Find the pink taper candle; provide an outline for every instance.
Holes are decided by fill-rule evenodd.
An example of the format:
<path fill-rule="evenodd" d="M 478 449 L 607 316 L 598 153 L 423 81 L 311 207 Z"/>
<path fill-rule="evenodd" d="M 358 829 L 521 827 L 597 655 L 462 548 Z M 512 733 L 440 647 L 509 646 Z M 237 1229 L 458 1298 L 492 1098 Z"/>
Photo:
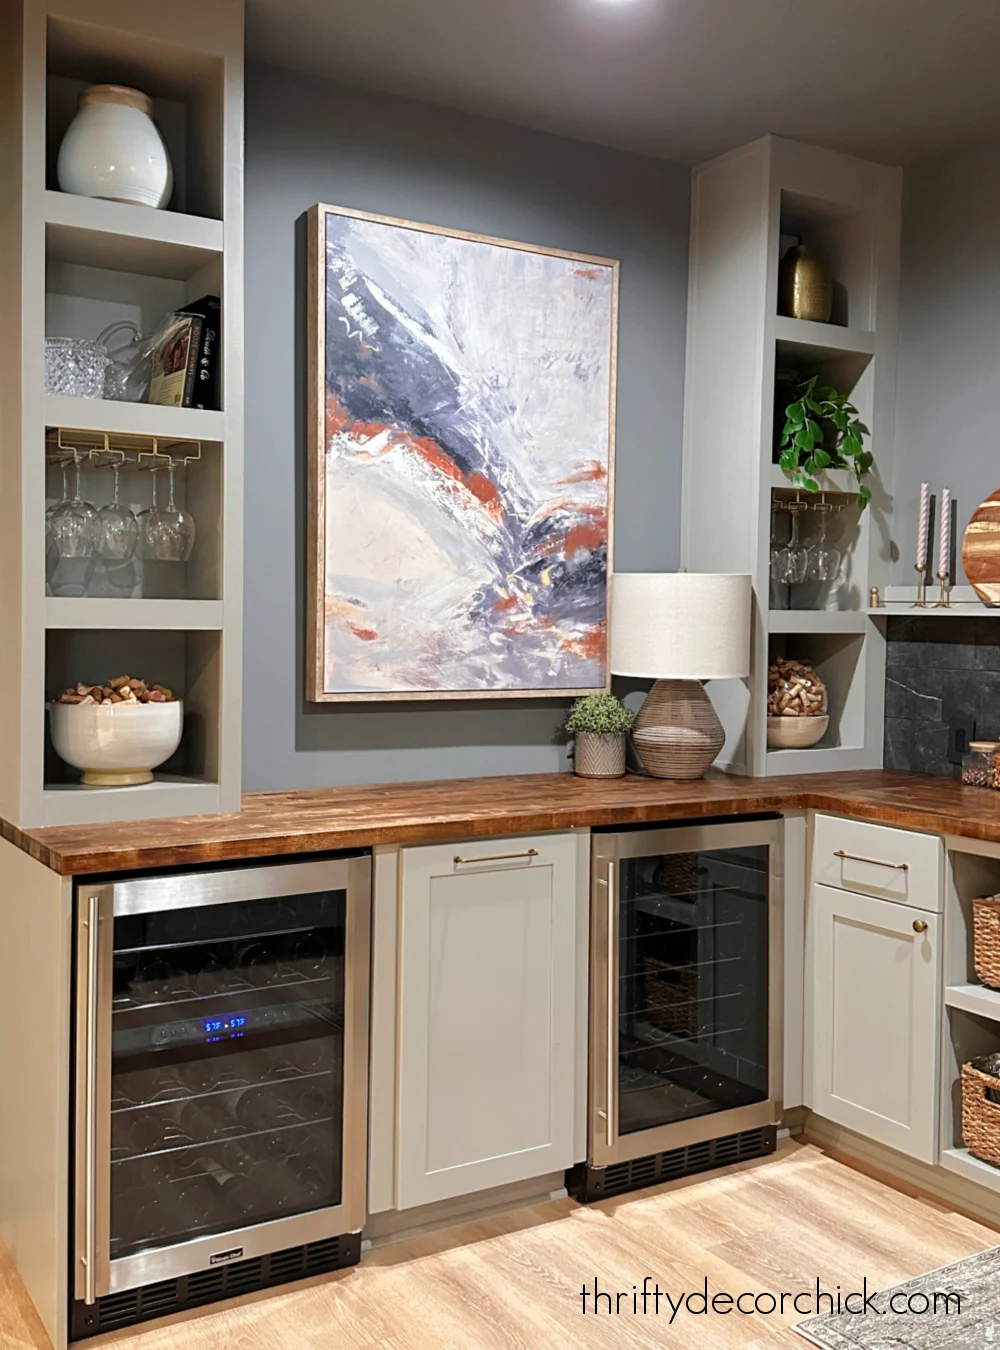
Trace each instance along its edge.
<path fill-rule="evenodd" d="M 928 544 L 930 501 L 929 483 L 923 482 L 920 489 L 920 503 L 918 537 L 916 560 L 916 567 L 926 567 L 928 562 Z"/>
<path fill-rule="evenodd" d="M 951 494 L 949 489 L 945 488 L 941 491 L 939 546 L 937 571 L 939 576 L 949 573 L 950 565 L 951 539 Z"/>

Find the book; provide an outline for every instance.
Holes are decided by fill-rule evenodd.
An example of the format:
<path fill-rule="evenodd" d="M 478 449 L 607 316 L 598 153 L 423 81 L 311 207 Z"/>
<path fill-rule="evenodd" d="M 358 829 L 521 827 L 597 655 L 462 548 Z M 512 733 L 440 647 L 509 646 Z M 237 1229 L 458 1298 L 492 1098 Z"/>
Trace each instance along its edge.
<path fill-rule="evenodd" d="M 178 311 L 179 315 L 191 316 L 201 320 L 191 396 L 192 401 L 184 405 L 203 409 L 216 410 L 221 409 L 221 386 L 219 357 L 221 338 L 221 303 L 218 296 L 207 295 Z"/>
<path fill-rule="evenodd" d="M 148 402 L 157 405 L 217 410 L 221 406 L 220 393 L 219 347 L 221 336 L 221 304 L 218 297 L 209 295 L 173 313 L 152 352 Z"/>
<path fill-rule="evenodd" d="M 151 374 L 148 395 L 148 403 L 164 406 L 192 406 L 190 400 L 194 386 L 203 319 L 196 315 L 174 314 L 165 328 L 151 356 Z"/>

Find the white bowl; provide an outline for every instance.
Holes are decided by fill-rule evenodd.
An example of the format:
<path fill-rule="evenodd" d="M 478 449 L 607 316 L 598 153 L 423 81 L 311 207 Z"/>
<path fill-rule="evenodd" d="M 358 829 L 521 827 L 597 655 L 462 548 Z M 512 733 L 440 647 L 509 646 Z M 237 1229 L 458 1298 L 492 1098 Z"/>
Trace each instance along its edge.
<path fill-rule="evenodd" d="M 829 715 L 800 717 L 767 716 L 767 747 L 774 749 L 799 749 L 811 747 L 817 743 L 827 731 L 830 720 Z"/>
<path fill-rule="evenodd" d="M 152 770 L 169 759 L 180 743 L 183 726 L 183 702 L 179 701 L 139 704 L 50 704 L 51 731 L 54 748 L 64 761 L 83 772 L 83 784 L 97 787 L 130 786 L 153 781 Z"/>

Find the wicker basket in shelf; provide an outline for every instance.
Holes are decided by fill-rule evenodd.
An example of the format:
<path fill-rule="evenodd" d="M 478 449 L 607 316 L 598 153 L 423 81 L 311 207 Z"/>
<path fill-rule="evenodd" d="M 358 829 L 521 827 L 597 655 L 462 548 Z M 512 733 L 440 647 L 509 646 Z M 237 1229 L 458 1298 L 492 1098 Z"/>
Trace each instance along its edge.
<path fill-rule="evenodd" d="M 981 983 L 990 988 L 1000 990 L 1000 896 L 975 899 L 973 903 L 974 951 L 974 965 L 977 976 Z"/>
<path fill-rule="evenodd" d="M 974 1157 L 1000 1168 L 1000 1055 L 989 1055 L 973 1060 L 962 1066 L 961 1075 L 962 1101 L 962 1136 L 965 1145 Z"/>
<path fill-rule="evenodd" d="M 643 958 L 645 1006 L 645 1015 L 651 1023 L 662 1030 L 681 1036 L 696 1036 L 698 1029 L 698 973 L 694 967 L 679 967 L 648 955 Z"/>

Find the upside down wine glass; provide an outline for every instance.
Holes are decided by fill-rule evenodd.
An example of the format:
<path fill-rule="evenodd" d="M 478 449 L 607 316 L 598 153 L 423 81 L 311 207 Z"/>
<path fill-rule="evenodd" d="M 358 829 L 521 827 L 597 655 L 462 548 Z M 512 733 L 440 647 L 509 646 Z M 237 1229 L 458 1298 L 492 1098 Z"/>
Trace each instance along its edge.
<path fill-rule="evenodd" d="M 66 496 L 54 507 L 49 516 L 46 528 L 56 554 L 62 558 L 76 559 L 92 557 L 98 548 L 100 537 L 98 514 L 93 506 L 82 499 L 80 462 L 77 458 L 74 462 L 75 477 L 73 497 Z"/>
<path fill-rule="evenodd" d="M 98 519 L 101 535 L 97 551 L 100 558 L 110 561 L 127 562 L 132 558 L 139 534 L 139 525 L 130 507 L 120 501 L 120 463 L 115 463 L 113 467 L 113 497 L 111 502 L 101 507 L 98 513 Z"/>
<path fill-rule="evenodd" d="M 791 503 L 788 508 L 791 520 L 790 537 L 788 543 L 775 554 L 774 561 L 776 579 L 784 584 L 795 585 L 800 584 L 806 580 L 808 561 L 808 553 L 800 538 L 799 522 L 802 506 L 797 503 Z"/>
<path fill-rule="evenodd" d="M 187 562 L 191 556 L 195 541 L 195 523 L 191 515 L 178 507 L 175 502 L 175 464 L 170 462 L 168 468 L 168 504 L 160 508 L 156 503 L 154 474 L 153 504 L 142 520 L 140 530 L 142 556 L 148 560 L 172 562 Z"/>
<path fill-rule="evenodd" d="M 820 531 L 818 540 L 811 545 L 807 552 L 807 576 L 810 581 L 823 582 L 835 580 L 839 573 L 841 562 L 841 555 L 838 549 L 827 542 L 827 527 L 829 515 L 835 509 L 828 503 L 824 501 L 817 504 L 815 509 L 819 514 Z"/>

